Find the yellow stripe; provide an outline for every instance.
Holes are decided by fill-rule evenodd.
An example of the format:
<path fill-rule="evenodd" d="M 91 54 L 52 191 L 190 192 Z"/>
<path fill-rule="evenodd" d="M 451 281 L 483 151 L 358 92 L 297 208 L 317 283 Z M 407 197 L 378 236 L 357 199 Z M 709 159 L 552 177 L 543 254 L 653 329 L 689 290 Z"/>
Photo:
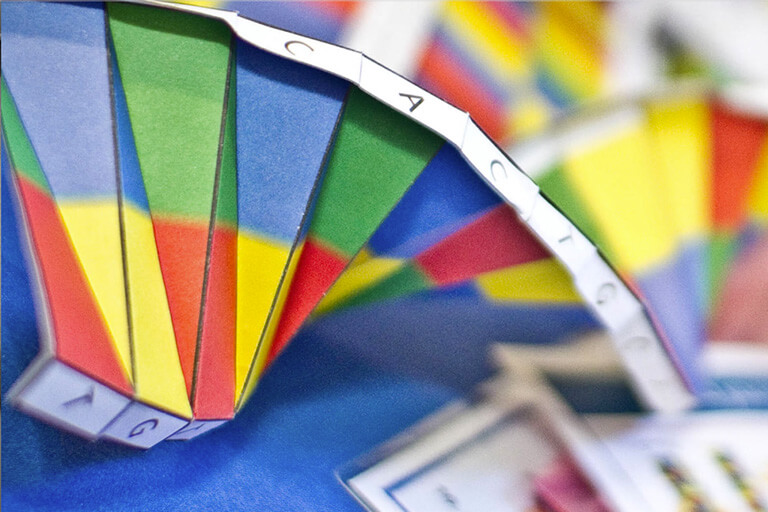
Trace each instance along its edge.
<path fill-rule="evenodd" d="M 116 201 L 70 202 L 61 202 L 58 206 L 73 245 L 106 323 L 121 363 L 130 379 L 131 373 L 130 347 L 124 288 L 122 246 L 120 234 L 117 202 Z"/>
<path fill-rule="evenodd" d="M 768 139 L 766 139 L 761 156 L 751 188 L 748 207 L 752 217 L 756 220 L 762 223 L 768 222 Z"/>
<path fill-rule="evenodd" d="M 541 302 L 580 303 L 581 299 L 578 293 L 574 290 L 571 277 L 554 258 L 537 261 L 486 273 L 478 277 L 476 282 L 481 291 L 488 297 L 497 301 L 520 302 Z"/>
<path fill-rule="evenodd" d="M 136 397 L 140 400 L 157 406 L 183 417 L 190 418 L 192 414 L 179 358 L 163 280 L 158 258 L 151 219 L 138 209 L 128 204 L 123 209 L 129 299 L 131 308 L 131 320 L 136 388 Z"/>
<path fill-rule="evenodd" d="M 522 79 L 531 77 L 533 73 L 533 62 L 529 45 L 526 41 L 521 40 L 518 35 L 505 28 L 502 24 L 495 21 L 493 14 L 488 12 L 486 7 L 476 2 L 448 2 L 444 8 L 444 21 L 447 29 L 471 49 L 471 55 L 482 62 L 483 67 L 488 69 L 499 79 L 506 83 L 516 83 Z"/>
<path fill-rule="evenodd" d="M 347 269 L 351 269 L 365 264 L 369 261 L 375 257 L 371 250 L 364 246 L 355 256 L 350 262 Z"/>
<path fill-rule="evenodd" d="M 573 24 L 561 10 L 561 4 L 556 2 L 548 3 L 537 4 L 537 17 L 534 23 L 534 32 L 540 59 L 558 84 L 569 93 L 579 99 L 592 98 L 601 91 L 603 82 L 603 59 L 600 49 L 590 37 L 573 30 Z"/>
<path fill-rule="evenodd" d="M 392 274 L 404 265 L 405 260 L 393 258 L 382 258 L 363 256 L 362 259 L 370 258 L 365 262 L 349 268 L 341 275 L 316 308 L 315 314 L 321 315 L 332 310 L 342 301 L 356 293 L 381 281 Z"/>
<path fill-rule="evenodd" d="M 610 253 L 621 270 L 632 273 L 645 270 L 667 259 L 674 249 L 673 229 L 670 223 L 669 202 L 675 198 L 664 198 L 657 186 L 660 179 L 657 163 L 652 156 L 649 131 L 641 116 L 605 135 L 600 141 L 594 141 L 579 148 L 567 157 L 564 166 L 567 178 L 582 197 L 584 203 L 602 232 Z"/>
<path fill-rule="evenodd" d="M 506 117 L 506 135 L 511 138 L 518 139 L 533 136 L 542 132 L 550 123 L 554 117 L 557 111 L 553 104 L 548 101 L 545 96 L 535 89 L 528 91 L 522 91 L 519 99 L 513 100 L 512 104 L 507 106 L 509 112 Z"/>
<path fill-rule="evenodd" d="M 659 157 L 658 163 L 662 179 L 660 185 L 665 188 L 665 195 L 670 199 L 669 204 L 675 226 L 682 237 L 702 236 L 709 232 L 710 224 L 709 213 L 711 181 L 709 110 L 703 97 L 665 99 L 653 102 L 647 107 L 654 146 Z"/>
<path fill-rule="evenodd" d="M 175 0 L 177 3 L 186 4 L 205 7 L 214 8 L 221 8 L 225 2 L 220 0 Z"/>
<path fill-rule="evenodd" d="M 577 2 L 548 2 L 540 4 L 540 8 L 552 11 L 557 11 L 569 22 L 572 31 L 582 34 L 582 37 L 588 39 L 594 44 L 598 44 L 604 37 L 606 22 L 604 11 L 604 6 L 597 2 L 591 1 L 579 1 Z"/>
<path fill-rule="evenodd" d="M 254 363 L 254 369 L 251 373 L 245 386 L 241 400 L 240 395 L 241 387 L 236 388 L 236 392 L 235 403 L 238 404 L 238 410 L 246 403 L 254 391 L 266 364 L 267 360 L 274 337 L 290 288 L 303 247 L 303 242 L 295 251 L 287 269 L 284 283 L 279 292 L 273 313 L 269 318 L 269 322 L 261 345 Z"/>
<path fill-rule="evenodd" d="M 242 390 L 271 310 L 273 302 L 289 259 L 289 248 L 280 246 L 275 242 L 249 234 L 239 234 L 237 245 L 237 313 L 236 340 L 236 395 Z M 287 290 L 290 280 L 285 280 L 282 288 Z M 293 261 L 298 260 L 298 251 L 293 254 Z"/>

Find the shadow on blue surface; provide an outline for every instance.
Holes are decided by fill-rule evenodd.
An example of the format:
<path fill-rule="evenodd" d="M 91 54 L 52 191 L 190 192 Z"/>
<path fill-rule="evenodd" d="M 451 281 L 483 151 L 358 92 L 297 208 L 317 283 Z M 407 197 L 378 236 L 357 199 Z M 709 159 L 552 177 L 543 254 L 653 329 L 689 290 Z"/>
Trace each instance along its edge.
<path fill-rule="evenodd" d="M 375 368 L 343 346 L 333 345 L 313 332 L 304 332 L 268 372 L 251 400 L 235 420 L 192 442 L 165 442 L 144 453 L 109 443 L 91 443 L 34 420 L 2 401 L 2 510 L 167 510 L 171 508 L 241 510 L 287 510 L 310 509 L 360 510 L 335 479 L 333 469 L 394 435 L 458 395 L 457 390 L 447 383 L 406 377 L 399 373 Z M 8 188 L 7 166 L 3 164 L 2 197 L 2 389 L 3 397 L 38 351 L 37 332 L 28 281 L 19 246 L 12 201 Z"/>
<path fill-rule="evenodd" d="M 579 307 L 570 315 L 549 316 L 546 310 L 534 315 L 530 309 L 487 305 L 476 308 L 476 295 L 459 286 L 446 293 L 420 296 L 357 309 L 322 318 L 305 328 L 265 376 L 248 404 L 233 421 L 191 442 L 164 442 L 145 452 L 107 443 L 91 443 L 30 418 L 2 402 L 2 506 L 4 510 L 95 510 L 99 511 L 188 509 L 193 510 L 360 510 L 357 504 L 336 481 L 333 470 L 404 430 L 434 410 L 467 392 L 491 373 L 486 357 L 489 340 L 548 343 L 579 326 L 588 327 L 594 322 Z M 2 390 L 4 396 L 38 351 L 37 332 L 29 283 L 19 248 L 18 233 L 4 160 L 2 187 Z"/>

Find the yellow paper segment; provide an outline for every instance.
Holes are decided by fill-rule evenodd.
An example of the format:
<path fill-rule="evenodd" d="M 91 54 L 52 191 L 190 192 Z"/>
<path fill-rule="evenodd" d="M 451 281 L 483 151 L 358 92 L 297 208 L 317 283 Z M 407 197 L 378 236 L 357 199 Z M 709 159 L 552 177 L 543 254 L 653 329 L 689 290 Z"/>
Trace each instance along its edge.
<path fill-rule="evenodd" d="M 537 17 L 534 23 L 534 32 L 540 59 L 555 77 L 557 82 L 567 87 L 568 92 L 578 98 L 593 98 L 603 87 L 603 58 L 601 41 L 603 37 L 603 14 L 596 6 L 585 3 L 579 4 L 571 4 L 564 2 L 544 2 L 537 5 Z M 582 23 L 586 19 L 590 19 L 590 23 Z"/>
<path fill-rule="evenodd" d="M 710 133 L 709 109 L 703 96 L 672 98 L 650 102 L 647 109 L 654 147 L 658 156 L 658 163 L 662 178 L 659 189 L 663 188 L 667 198 L 675 228 L 683 241 L 693 238 L 706 236 L 710 228 L 710 192 L 711 188 Z"/>
<path fill-rule="evenodd" d="M 285 274 L 284 283 L 280 290 L 272 312 L 266 320 L 267 324 L 263 339 L 259 347 L 256 359 L 253 363 L 253 370 L 244 376 L 247 380 L 244 387 L 240 386 L 236 387 L 235 403 L 238 411 L 245 404 L 255 389 L 266 364 L 269 354 L 290 287 L 304 246 L 303 241 L 295 250 Z M 238 319 L 240 317 L 238 308 Z M 240 282 L 238 279 L 238 288 Z M 238 328 L 240 323 L 238 320 Z"/>
<path fill-rule="evenodd" d="M 235 399 L 236 403 L 245 384 L 252 362 L 268 320 L 278 288 L 291 255 L 288 247 L 282 247 L 276 242 L 261 238 L 253 234 L 239 233 L 237 241 L 237 303 Z M 297 262 L 300 252 L 295 250 L 292 259 Z M 282 289 L 287 289 L 291 280 L 285 280 Z"/>
<path fill-rule="evenodd" d="M 186 418 L 191 418 L 192 413 L 187 394 L 184 376 L 181 367 L 164 284 L 156 248 L 152 222 L 148 215 L 128 203 L 123 206 L 123 218 L 125 234 L 125 257 L 133 350 L 136 397 L 140 400 Z"/>
<path fill-rule="evenodd" d="M 68 233 L 108 328 L 120 361 L 127 376 L 132 380 L 131 352 L 128 331 L 122 261 L 122 249 L 117 201 L 106 200 L 97 202 L 91 200 L 87 203 L 62 201 L 58 206 Z"/>
<path fill-rule="evenodd" d="M 318 305 L 314 313 L 320 315 L 332 310 L 339 303 L 352 295 L 381 281 L 392 274 L 404 265 L 405 260 L 396 258 L 386 258 L 372 257 L 368 254 L 362 254 L 367 251 L 360 251 L 360 260 L 356 257 L 351 266 L 341 275 Z"/>
<path fill-rule="evenodd" d="M 615 258 L 620 270 L 631 273 L 641 272 L 665 261 L 676 247 L 670 220 L 671 216 L 667 209 L 669 201 L 659 187 L 660 177 L 657 161 L 653 158 L 649 130 L 642 116 L 636 115 L 617 125 L 613 131 L 599 139 L 583 143 L 566 157 L 564 168 L 567 178 L 582 197 L 582 201 L 601 231 L 610 253 Z"/>
<path fill-rule="evenodd" d="M 482 61 L 484 66 L 505 83 L 518 82 L 523 78 L 532 76 L 533 64 L 528 43 L 496 21 L 491 13 L 487 12 L 488 7 L 479 2 L 463 1 L 447 2 L 444 7 L 444 18 L 447 28 L 456 34 L 458 38 L 472 50 L 472 54 Z"/>
<path fill-rule="evenodd" d="M 578 293 L 574 290 L 571 277 L 562 267 L 557 260 L 550 258 L 486 273 L 478 277 L 476 281 L 482 292 L 487 296 L 497 301 L 520 302 L 545 302 L 578 303 L 583 302 Z"/>
<path fill-rule="evenodd" d="M 748 201 L 748 209 L 752 218 L 763 224 L 768 222 L 768 139 L 766 139 L 755 174 Z"/>
<path fill-rule="evenodd" d="M 514 103 L 506 116 L 506 132 L 515 138 L 519 138 L 533 136 L 543 131 L 547 126 L 556 113 L 556 108 L 541 94 L 537 91 L 533 90 L 521 95 L 520 100 Z"/>

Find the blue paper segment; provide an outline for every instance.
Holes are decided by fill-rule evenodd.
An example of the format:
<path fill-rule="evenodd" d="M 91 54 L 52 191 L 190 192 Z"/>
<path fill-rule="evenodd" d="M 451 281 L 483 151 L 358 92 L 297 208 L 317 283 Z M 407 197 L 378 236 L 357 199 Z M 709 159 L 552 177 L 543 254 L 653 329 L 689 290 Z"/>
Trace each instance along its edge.
<path fill-rule="evenodd" d="M 335 76 L 274 56 L 238 40 L 237 51 L 237 95 L 240 100 L 237 105 L 238 217 L 240 228 L 286 243 L 291 243 L 296 237 L 331 142 L 349 84 Z"/>
<path fill-rule="evenodd" d="M 378 256 L 408 258 L 413 257 L 469 223 L 491 208 L 499 204 L 501 200 L 478 176 L 454 147 L 446 143 L 429 163 L 371 238 L 367 246 Z"/>
<path fill-rule="evenodd" d="M 101 4 L 90 6 L 41 2 L 4 2 L 2 8 L 2 73 L 14 95 L 20 116 L 50 183 L 54 196 L 59 199 L 110 197 L 116 194 L 115 169 L 115 162 L 108 62 L 104 14 Z"/>
<path fill-rule="evenodd" d="M 682 291 L 690 289 L 690 261 L 680 253 L 671 261 L 659 268 L 638 277 L 637 282 L 642 294 L 646 298 L 669 341 L 673 344 L 677 363 L 681 366 L 693 389 L 699 392 L 703 390 L 704 384 L 699 365 L 702 342 L 705 338 L 704 325 L 701 320 L 697 297 Z"/>
<path fill-rule="evenodd" d="M 149 214 L 149 206 L 137 153 L 125 95 L 115 54 L 114 47 L 110 43 L 110 59 L 113 93 L 113 102 L 121 189 L 124 199 Z"/>

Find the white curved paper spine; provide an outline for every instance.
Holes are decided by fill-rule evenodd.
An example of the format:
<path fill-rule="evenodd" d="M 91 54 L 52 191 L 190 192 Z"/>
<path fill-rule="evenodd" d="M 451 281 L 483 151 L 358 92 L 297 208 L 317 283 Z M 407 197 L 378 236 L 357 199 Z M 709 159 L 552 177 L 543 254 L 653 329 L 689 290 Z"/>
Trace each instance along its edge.
<path fill-rule="evenodd" d="M 579 229 L 539 192 L 538 186 L 482 130 L 466 113 L 361 53 L 240 17 L 236 12 L 151 0 L 128 0 L 135 3 L 173 9 L 220 20 L 228 25 L 239 38 L 270 53 L 322 70 L 345 79 L 373 97 L 437 134 L 457 148 L 468 163 L 496 193 L 515 209 L 521 219 L 571 274 L 575 287 L 593 312 L 610 332 L 617 350 L 641 398 L 649 408 L 662 411 L 675 411 L 693 406 L 694 398 L 674 364 L 662 340 L 651 324 L 642 304 Z M 91 438 L 103 437 L 136 447 L 148 448 L 165 439 L 189 439 L 220 425 L 223 421 L 184 420 L 145 404 L 125 398 L 64 364 L 48 359 L 28 370 L 12 391 L 12 399 L 31 414 Z M 52 408 L 72 395 L 78 400 L 94 403 L 96 386 L 98 391 L 101 415 L 94 424 L 93 411 L 78 415 L 74 409 L 53 414 Z M 53 394 L 41 392 L 41 388 L 57 390 Z"/>
<path fill-rule="evenodd" d="M 153 0 L 132 0 L 139 3 L 178 10 L 214 18 L 226 23 L 241 39 L 257 47 L 285 58 L 308 65 L 346 79 L 376 99 L 407 116 L 450 142 L 493 190 L 516 210 L 523 222 L 550 249 L 572 276 L 576 287 L 589 307 L 612 334 L 617 349 L 641 398 L 648 407 L 661 411 L 675 411 L 691 407 L 696 400 L 673 363 L 664 343 L 648 319 L 642 304 L 578 228 L 541 195 L 537 186 L 472 120 L 469 115 L 359 52 L 273 27 L 241 17 L 235 12 Z"/>

